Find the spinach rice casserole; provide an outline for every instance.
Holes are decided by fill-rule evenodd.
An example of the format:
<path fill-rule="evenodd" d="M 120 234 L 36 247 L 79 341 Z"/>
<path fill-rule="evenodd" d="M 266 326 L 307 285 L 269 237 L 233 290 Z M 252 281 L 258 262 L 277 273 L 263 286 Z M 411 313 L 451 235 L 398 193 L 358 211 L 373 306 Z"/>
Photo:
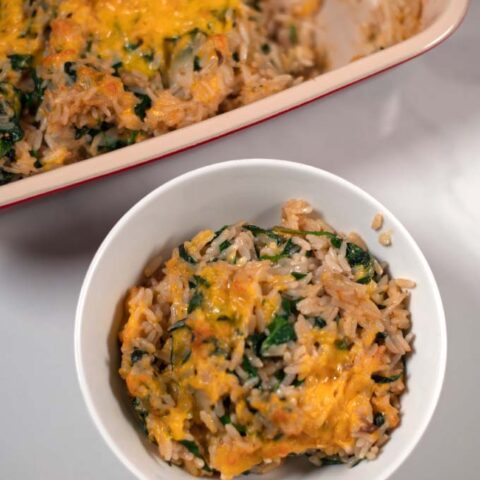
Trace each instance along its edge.
<path fill-rule="evenodd" d="M 345 464 L 352 466 L 365 459 L 374 459 L 400 421 L 400 397 L 405 388 L 405 355 L 411 351 L 412 332 L 407 304 L 413 281 L 390 278 L 383 264 L 374 258 L 357 234 L 341 235 L 313 213 L 311 205 L 302 200 L 290 200 L 283 205 L 282 225 L 268 229 L 242 222 L 224 227 L 217 231 L 205 230 L 176 248 L 165 264 L 157 257 L 146 267 L 144 285 L 133 287 L 128 295 L 126 322 L 120 333 L 122 358 L 120 372 L 148 438 L 157 445 L 161 458 L 199 476 L 219 475 L 225 480 L 250 472 L 264 472 L 276 467 L 291 455 L 304 455 L 315 465 Z"/>
<path fill-rule="evenodd" d="M 362 54 L 367 54 L 398 42 L 414 34 L 419 28 L 422 0 L 0 0 L 0 185 L 126 146 L 255 101 L 322 73 L 329 69 L 329 52 L 323 40 L 318 18 L 327 3 L 353 3 L 373 6 L 374 14 L 370 23 L 362 27 Z"/>

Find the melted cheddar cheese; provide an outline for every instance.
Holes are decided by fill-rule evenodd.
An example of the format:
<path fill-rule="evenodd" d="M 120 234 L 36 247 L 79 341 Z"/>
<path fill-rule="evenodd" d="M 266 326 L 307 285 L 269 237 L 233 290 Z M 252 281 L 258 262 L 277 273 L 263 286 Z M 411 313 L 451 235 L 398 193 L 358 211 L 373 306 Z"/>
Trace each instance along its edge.
<path fill-rule="evenodd" d="M 240 0 L 88 0 L 64 0 L 59 7 L 59 18 L 54 24 L 55 29 L 62 31 L 54 48 L 70 51 L 73 56 L 84 49 L 88 41 L 90 51 L 105 59 L 113 59 L 129 71 L 137 71 L 149 76 L 153 75 L 164 63 L 170 45 L 182 40 L 188 50 L 188 41 L 181 37 L 191 32 L 200 31 L 209 36 L 223 34 L 232 28 L 233 16 L 226 12 L 233 11 L 238 5 Z"/>

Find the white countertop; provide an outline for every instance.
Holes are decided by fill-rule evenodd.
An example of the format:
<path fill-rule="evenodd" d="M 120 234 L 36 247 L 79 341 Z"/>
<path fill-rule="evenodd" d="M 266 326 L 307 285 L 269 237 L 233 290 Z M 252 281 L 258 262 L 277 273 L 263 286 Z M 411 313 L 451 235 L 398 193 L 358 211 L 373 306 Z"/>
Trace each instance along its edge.
<path fill-rule="evenodd" d="M 417 449 L 394 476 L 393 480 L 479 479 L 477 452 L 479 441 L 480 354 L 475 339 L 480 336 L 480 292 L 478 288 L 480 252 L 480 2 L 474 1 L 464 26 L 450 39 L 431 53 L 380 76 L 275 119 L 207 145 L 137 169 L 0 212 L 0 479 L 5 480 L 47 479 L 52 480 L 125 480 L 134 478 L 111 453 L 90 420 L 77 383 L 73 353 L 74 312 L 81 282 L 94 252 L 110 228 L 131 205 L 166 180 L 200 166 L 229 159 L 255 157 L 288 159 L 314 165 L 335 173 L 361 186 L 390 208 L 413 234 L 429 261 L 439 284 L 447 314 L 449 347 L 446 379 L 440 403 L 429 429 Z"/>

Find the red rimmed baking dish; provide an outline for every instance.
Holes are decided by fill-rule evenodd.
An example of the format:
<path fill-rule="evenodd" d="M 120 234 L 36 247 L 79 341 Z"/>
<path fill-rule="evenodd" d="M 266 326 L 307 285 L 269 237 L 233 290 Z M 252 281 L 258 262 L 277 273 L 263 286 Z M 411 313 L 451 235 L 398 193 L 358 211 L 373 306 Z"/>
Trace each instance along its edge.
<path fill-rule="evenodd" d="M 460 24 L 467 10 L 468 0 L 424 0 L 422 30 L 414 36 L 391 47 L 365 57 L 271 96 L 250 104 L 192 125 L 143 142 L 54 170 L 14 182 L 0 187 L 0 208 L 8 206 L 53 192 L 81 184 L 90 180 L 135 167 L 190 148 L 253 125 L 308 103 L 419 56 L 445 40 Z"/>

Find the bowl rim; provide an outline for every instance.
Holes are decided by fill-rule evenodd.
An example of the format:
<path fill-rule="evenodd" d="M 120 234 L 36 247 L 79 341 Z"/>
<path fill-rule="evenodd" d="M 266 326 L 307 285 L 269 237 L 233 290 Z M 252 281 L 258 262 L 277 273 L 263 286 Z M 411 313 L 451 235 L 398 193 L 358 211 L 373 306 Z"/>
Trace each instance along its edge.
<path fill-rule="evenodd" d="M 74 352 L 77 377 L 82 395 L 91 419 L 106 443 L 123 465 L 140 480 L 151 480 L 117 448 L 117 441 L 109 433 L 95 404 L 94 395 L 89 387 L 83 364 L 82 343 L 82 329 L 85 318 L 83 314 L 90 285 L 101 259 L 112 241 L 136 214 L 157 197 L 191 179 L 222 170 L 234 169 L 238 167 L 255 168 L 274 164 L 282 168 L 298 170 L 320 176 L 354 192 L 388 216 L 396 232 L 403 236 L 417 256 L 427 277 L 438 312 L 438 322 L 440 337 L 439 361 L 437 365 L 435 383 L 426 413 L 420 420 L 414 434 L 408 443 L 396 454 L 395 458 L 383 473 L 383 480 L 387 480 L 406 460 L 423 437 L 437 407 L 441 394 L 445 376 L 447 360 L 447 327 L 444 307 L 438 286 L 432 271 L 422 251 L 410 233 L 395 215 L 379 201 L 361 188 L 347 180 L 323 169 L 302 163 L 284 160 L 257 158 L 224 161 L 198 168 L 177 176 L 157 187 L 138 201 L 115 223 L 98 248 L 89 266 L 81 287 L 75 314 L 74 341 Z"/>

